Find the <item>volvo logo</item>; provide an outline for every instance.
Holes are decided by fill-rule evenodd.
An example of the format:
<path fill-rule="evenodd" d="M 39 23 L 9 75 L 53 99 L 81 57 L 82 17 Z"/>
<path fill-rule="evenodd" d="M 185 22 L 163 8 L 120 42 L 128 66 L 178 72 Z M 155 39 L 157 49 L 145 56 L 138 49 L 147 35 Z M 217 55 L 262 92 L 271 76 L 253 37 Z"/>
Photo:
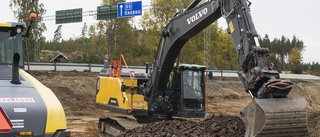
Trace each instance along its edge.
<path fill-rule="evenodd" d="M 115 98 L 110 97 L 108 104 L 108 105 L 119 106 L 117 99 Z"/>
<path fill-rule="evenodd" d="M 187 21 L 187 22 L 189 25 L 200 18 L 204 15 L 206 15 L 208 10 L 206 9 L 208 8 L 205 8 L 203 9 L 194 15 L 188 18 Z"/>
<path fill-rule="evenodd" d="M 115 100 L 110 100 L 111 103 L 117 103 L 117 101 Z"/>

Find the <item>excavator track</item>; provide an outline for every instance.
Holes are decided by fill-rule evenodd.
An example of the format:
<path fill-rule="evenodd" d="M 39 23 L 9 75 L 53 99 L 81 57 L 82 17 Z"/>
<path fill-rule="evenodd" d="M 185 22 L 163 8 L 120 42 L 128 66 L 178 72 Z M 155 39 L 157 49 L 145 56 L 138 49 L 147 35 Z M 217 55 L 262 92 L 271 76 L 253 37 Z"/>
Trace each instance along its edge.
<path fill-rule="evenodd" d="M 98 128 L 99 136 L 102 137 L 107 137 L 111 136 L 111 137 L 120 135 L 126 131 L 127 130 L 135 128 L 141 126 L 145 125 L 143 124 L 139 124 L 136 120 L 126 117 L 107 117 L 105 118 L 101 118 L 99 119 Z"/>
<path fill-rule="evenodd" d="M 128 130 L 138 127 L 141 127 L 145 125 L 150 124 L 164 120 L 174 120 L 185 121 L 184 119 L 176 118 L 161 116 L 141 116 L 137 117 L 137 116 L 133 119 L 128 117 L 122 116 L 111 116 L 113 117 L 100 118 L 99 121 L 98 126 L 99 136 L 102 137 L 109 137 L 118 136 L 124 133 Z"/>
<path fill-rule="evenodd" d="M 245 136 L 248 137 L 256 136 L 257 137 L 271 137 L 269 136 L 278 137 L 309 136 L 308 131 L 306 107 L 306 100 L 303 98 L 279 98 L 277 99 L 255 99 L 245 108 L 240 112 L 241 118 L 246 125 L 246 131 Z"/>

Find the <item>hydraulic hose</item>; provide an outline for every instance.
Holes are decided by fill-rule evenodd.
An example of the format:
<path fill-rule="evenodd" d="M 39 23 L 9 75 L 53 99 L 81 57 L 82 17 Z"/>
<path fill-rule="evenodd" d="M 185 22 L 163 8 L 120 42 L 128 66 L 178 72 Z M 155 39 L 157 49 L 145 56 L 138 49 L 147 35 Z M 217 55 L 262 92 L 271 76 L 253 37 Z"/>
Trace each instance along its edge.
<path fill-rule="evenodd" d="M 125 60 L 122 54 L 121 55 L 120 60 L 121 62 L 121 58 L 122 58 L 125 64 L 130 77 L 132 81 L 131 94 L 131 108 L 128 112 L 128 113 L 132 113 L 133 107 L 133 102 L 134 88 L 134 82 L 130 72 L 127 65 Z"/>
<path fill-rule="evenodd" d="M 186 8 L 186 12 L 187 11 L 197 6 L 201 1 L 202 0 L 195 0 Z"/>

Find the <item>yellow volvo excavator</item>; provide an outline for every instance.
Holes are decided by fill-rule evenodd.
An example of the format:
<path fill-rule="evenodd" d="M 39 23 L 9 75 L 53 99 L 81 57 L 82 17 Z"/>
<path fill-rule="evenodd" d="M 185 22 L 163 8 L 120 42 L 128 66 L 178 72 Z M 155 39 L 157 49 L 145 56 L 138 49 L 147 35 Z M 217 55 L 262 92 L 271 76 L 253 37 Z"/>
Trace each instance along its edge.
<path fill-rule="evenodd" d="M 201 0 L 194 0 L 185 10 L 176 14 L 163 30 L 155 60 L 150 73 L 133 73 L 131 72 L 121 73 L 121 61 L 111 62 L 111 65 L 106 62 L 97 79 L 97 84 L 96 105 L 100 108 L 134 116 L 137 121 L 131 119 L 120 117 L 99 118 L 99 130 L 100 134 L 118 135 L 127 129 L 134 128 L 141 123 L 159 120 L 171 119 L 172 116 L 187 117 L 205 117 L 205 112 L 206 102 L 205 73 L 206 66 L 173 64 L 180 61 L 179 53 L 186 42 L 202 30 L 221 17 L 226 19 L 228 26 L 228 31 L 231 35 L 233 40 L 234 46 L 238 56 L 238 64 L 242 70 L 238 72 L 238 74 L 245 87 L 245 91 L 252 97 L 252 102 L 245 108 L 240 113 L 242 119 L 246 125 L 246 131 L 245 136 L 249 137 L 254 136 L 308 136 L 306 109 L 306 102 L 304 98 L 286 98 L 292 88 L 293 82 L 286 80 L 280 80 L 280 76 L 278 72 L 269 67 L 267 61 L 269 54 L 269 49 L 260 47 L 257 38 L 258 34 L 254 26 L 250 12 L 250 7 L 251 3 L 247 0 L 213 0 L 200 4 Z M 172 82 L 168 83 L 172 73 Z"/>
<path fill-rule="evenodd" d="M 30 27 L 32 22 L 36 21 L 36 14 L 32 13 L 29 18 L 31 22 L 25 35 L 21 34 L 26 30 L 26 25 L 23 23 L 0 23 L 0 136 L 3 137 L 70 137 L 70 132 L 67 128 L 66 120 L 64 111 L 59 101 L 52 91 L 26 72 L 23 69 L 24 65 L 22 57 L 23 57 L 23 46 L 26 46 L 26 52 L 27 50 L 27 43 L 21 38 L 29 36 Z"/>

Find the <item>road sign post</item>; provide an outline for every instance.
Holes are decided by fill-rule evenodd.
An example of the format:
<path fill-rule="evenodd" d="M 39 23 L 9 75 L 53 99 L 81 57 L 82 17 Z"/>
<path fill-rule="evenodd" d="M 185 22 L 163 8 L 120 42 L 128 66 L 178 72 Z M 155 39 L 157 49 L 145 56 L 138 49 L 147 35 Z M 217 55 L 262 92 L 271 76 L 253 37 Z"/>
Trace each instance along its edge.
<path fill-rule="evenodd" d="M 142 15 L 142 1 L 138 1 L 134 2 L 130 2 L 122 3 L 118 3 L 118 16 L 117 16 L 118 18 L 129 17 Z"/>

